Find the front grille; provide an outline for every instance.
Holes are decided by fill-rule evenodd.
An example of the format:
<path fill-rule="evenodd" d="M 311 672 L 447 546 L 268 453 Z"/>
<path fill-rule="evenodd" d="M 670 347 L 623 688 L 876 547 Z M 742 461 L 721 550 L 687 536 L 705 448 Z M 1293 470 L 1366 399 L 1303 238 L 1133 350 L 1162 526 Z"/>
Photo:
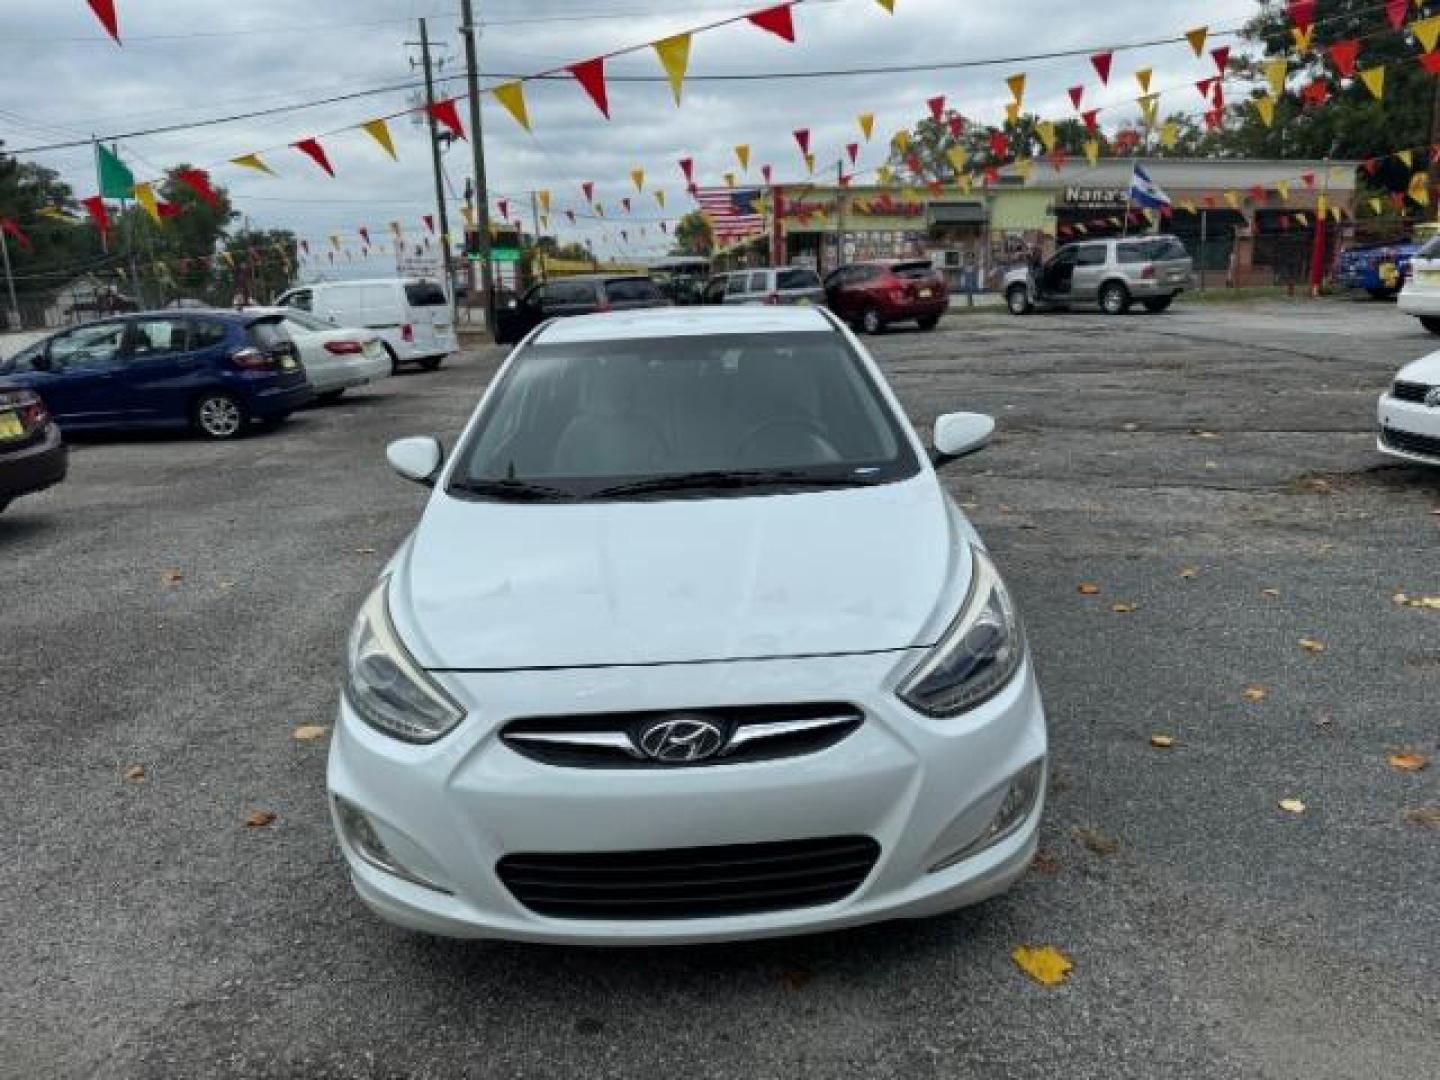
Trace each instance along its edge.
<path fill-rule="evenodd" d="M 1383 428 L 1381 436 L 1384 445 L 1412 454 L 1440 459 L 1440 437 L 1422 435 L 1391 428 Z"/>
<path fill-rule="evenodd" d="M 501 731 L 502 742 L 517 753 L 549 765 L 578 768 L 632 769 L 694 767 L 761 761 L 814 753 L 834 745 L 862 726 L 863 715 L 855 705 L 837 702 L 748 706 L 524 718 L 510 722 Z M 705 725 L 712 729 L 700 757 L 687 758 L 681 745 L 678 753 L 658 758 L 646 750 L 648 730 L 674 720 L 694 731 Z"/>
<path fill-rule="evenodd" d="M 524 907 L 541 915 L 575 919 L 652 920 L 718 917 L 772 912 L 834 903 L 852 894 L 867 877 L 880 855 L 880 844 L 867 836 L 851 836 L 750 844 L 606 853 L 534 853 L 506 855 L 496 866 L 501 881 Z"/>
<path fill-rule="evenodd" d="M 1427 393 L 1433 388 L 1428 385 L 1419 383 L 1397 381 L 1392 385 L 1391 396 L 1397 400 L 1423 404 Z"/>

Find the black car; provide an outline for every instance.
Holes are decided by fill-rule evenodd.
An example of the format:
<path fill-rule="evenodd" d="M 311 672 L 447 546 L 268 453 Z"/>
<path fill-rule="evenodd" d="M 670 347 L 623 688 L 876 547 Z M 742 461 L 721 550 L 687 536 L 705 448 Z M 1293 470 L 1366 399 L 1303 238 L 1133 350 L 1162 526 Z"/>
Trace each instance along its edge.
<path fill-rule="evenodd" d="M 68 454 L 59 430 L 39 396 L 30 390 L 7 390 L 0 387 L 0 512 L 15 498 L 44 489 L 63 480 L 67 472 Z"/>
<path fill-rule="evenodd" d="M 605 312 L 669 306 L 670 302 L 653 279 L 646 275 L 590 275 L 560 278 L 534 286 L 521 298 L 511 301 L 497 312 L 495 340 L 503 345 L 518 342 L 539 324 L 551 318 Z"/>

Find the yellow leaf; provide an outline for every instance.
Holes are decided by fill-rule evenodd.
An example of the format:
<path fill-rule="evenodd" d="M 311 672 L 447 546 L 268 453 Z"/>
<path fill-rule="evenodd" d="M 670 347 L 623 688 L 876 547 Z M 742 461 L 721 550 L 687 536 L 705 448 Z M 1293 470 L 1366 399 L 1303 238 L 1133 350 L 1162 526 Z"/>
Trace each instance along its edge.
<path fill-rule="evenodd" d="M 355 549 L 356 554 L 366 555 L 375 554 L 377 550 L 373 547 L 367 546 L 363 546 Z"/>
<path fill-rule="evenodd" d="M 1257 685 L 1253 685 L 1244 689 L 1243 696 L 1246 700 L 1253 702 L 1259 702 L 1265 700 L 1268 696 L 1268 691 L 1265 687 Z"/>
<path fill-rule="evenodd" d="M 1099 594 L 1101 590 L 1098 585 L 1091 583 L 1081 583 L 1078 587 L 1078 592 L 1082 595 L 1095 595 Z"/>
<path fill-rule="evenodd" d="M 122 776 L 124 780 L 137 783 L 142 782 L 146 779 L 146 771 L 144 766 L 139 764 L 135 764 L 128 767 L 123 771 Z"/>
<path fill-rule="evenodd" d="M 326 726 L 320 725 L 302 725 L 295 728 L 292 732 L 292 737 L 298 741 L 312 741 L 323 737 L 328 730 Z"/>
<path fill-rule="evenodd" d="M 1263 588 L 1261 591 L 1261 595 L 1269 599 L 1277 599 L 1281 595 L 1280 590 L 1273 588 Z"/>
<path fill-rule="evenodd" d="M 1150 746 L 1157 748 L 1166 749 L 1174 746 L 1176 740 L 1173 736 L 1162 734 L 1152 734 L 1150 737 Z"/>
<path fill-rule="evenodd" d="M 246 828 L 262 828 L 271 825 L 277 818 L 277 814 L 272 811 L 260 809 L 251 812 L 245 820 Z"/>
<path fill-rule="evenodd" d="M 169 585 L 173 585 L 182 581 L 184 576 L 182 572 L 177 569 L 168 569 L 162 573 L 161 577 L 162 583 Z"/>
<path fill-rule="evenodd" d="M 1432 760 L 1426 755 L 1417 751 L 1400 751 L 1389 754 L 1388 761 L 1391 766 L 1400 771 L 1407 772 L 1418 772 L 1428 767 Z"/>
<path fill-rule="evenodd" d="M 1323 652 L 1327 647 L 1325 643 L 1317 639 L 1306 637 L 1302 637 L 1299 641 L 1299 645 L 1304 649 L 1313 653 Z"/>
<path fill-rule="evenodd" d="M 1135 611 L 1138 605 L 1128 602 L 1117 602 L 1112 605 L 1112 612 L 1119 614 L 1126 614 Z"/>
<path fill-rule="evenodd" d="M 1048 945 L 1034 947 L 1021 945 L 1012 952 L 1012 959 L 1025 973 L 1043 986 L 1054 986 L 1064 983 L 1073 968 L 1073 964 L 1060 950 Z"/>
<path fill-rule="evenodd" d="M 1292 814 L 1298 815 L 1304 813 L 1306 809 L 1306 804 L 1298 798 L 1291 797 L 1280 800 L 1278 804 L 1280 808 Z"/>
<path fill-rule="evenodd" d="M 1183 579 L 1193 579 L 1197 577 L 1199 572 L 1199 568 L 1192 566 L 1182 568 L 1179 572 L 1179 577 Z"/>
<path fill-rule="evenodd" d="M 1440 829 L 1440 805 L 1429 805 L 1406 811 L 1403 816 L 1405 821 L 1409 823 L 1434 829 Z"/>

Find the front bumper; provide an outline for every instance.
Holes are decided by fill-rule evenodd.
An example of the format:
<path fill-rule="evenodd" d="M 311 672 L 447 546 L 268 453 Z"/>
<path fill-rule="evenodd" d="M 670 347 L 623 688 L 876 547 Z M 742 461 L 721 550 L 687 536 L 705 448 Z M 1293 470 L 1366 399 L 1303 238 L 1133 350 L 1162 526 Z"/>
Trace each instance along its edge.
<path fill-rule="evenodd" d="M 64 443 L 59 428 L 51 422 L 39 440 L 19 448 L 6 448 L 0 443 L 0 501 L 6 501 L 47 488 L 65 479 L 68 467 L 68 449 Z"/>
<path fill-rule="evenodd" d="M 1440 317 L 1440 289 L 1433 285 L 1418 288 L 1412 277 L 1402 289 L 1398 296 L 1397 303 L 1398 311 L 1417 317 Z"/>
<path fill-rule="evenodd" d="M 329 762 L 328 789 L 365 813 L 395 858 L 416 876 L 440 885 L 448 894 L 397 877 L 363 861 L 337 827 L 358 894 L 379 915 L 402 926 L 441 935 L 597 945 L 739 940 L 841 928 L 885 919 L 922 917 L 974 903 L 1004 890 L 1023 873 L 1034 853 L 1044 788 L 1020 826 L 997 843 L 938 872 L 933 867 L 980 837 L 996 813 L 1011 776 L 1046 756 L 1046 722 L 1029 663 L 1000 694 L 963 716 L 937 721 L 913 713 L 891 689 L 922 654 L 904 651 L 870 656 L 661 667 L 440 676 L 447 690 L 471 711 L 458 729 L 429 747 L 404 744 L 370 729 L 342 702 Z M 524 907 L 497 878 L 496 863 L 508 853 L 621 852 L 794 840 L 841 835 L 868 835 L 881 845 L 879 860 L 855 892 L 835 903 L 759 914 L 677 919 L 601 920 L 547 917 Z M 496 737 L 504 722 L 525 715 L 847 700 L 865 712 L 865 723 L 845 740 L 813 754 L 776 760 L 653 770 L 576 769 L 546 765 L 513 752 Z"/>
<path fill-rule="evenodd" d="M 1418 403 L 1398 400 L 1387 393 L 1380 397 L 1377 408 L 1379 431 L 1377 435 L 1377 449 L 1381 452 L 1400 459 L 1421 464 L 1440 465 L 1440 408 L 1426 406 Z"/>

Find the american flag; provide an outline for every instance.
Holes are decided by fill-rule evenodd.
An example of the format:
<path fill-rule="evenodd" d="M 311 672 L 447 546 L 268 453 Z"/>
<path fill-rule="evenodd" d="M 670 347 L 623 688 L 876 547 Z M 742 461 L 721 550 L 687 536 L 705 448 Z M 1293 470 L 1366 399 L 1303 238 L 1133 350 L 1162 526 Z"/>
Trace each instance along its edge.
<path fill-rule="evenodd" d="M 694 195 L 703 214 L 709 219 L 716 246 L 724 248 L 742 239 L 764 232 L 765 218 L 759 207 L 762 191 L 758 188 L 722 188 L 699 188 Z"/>

